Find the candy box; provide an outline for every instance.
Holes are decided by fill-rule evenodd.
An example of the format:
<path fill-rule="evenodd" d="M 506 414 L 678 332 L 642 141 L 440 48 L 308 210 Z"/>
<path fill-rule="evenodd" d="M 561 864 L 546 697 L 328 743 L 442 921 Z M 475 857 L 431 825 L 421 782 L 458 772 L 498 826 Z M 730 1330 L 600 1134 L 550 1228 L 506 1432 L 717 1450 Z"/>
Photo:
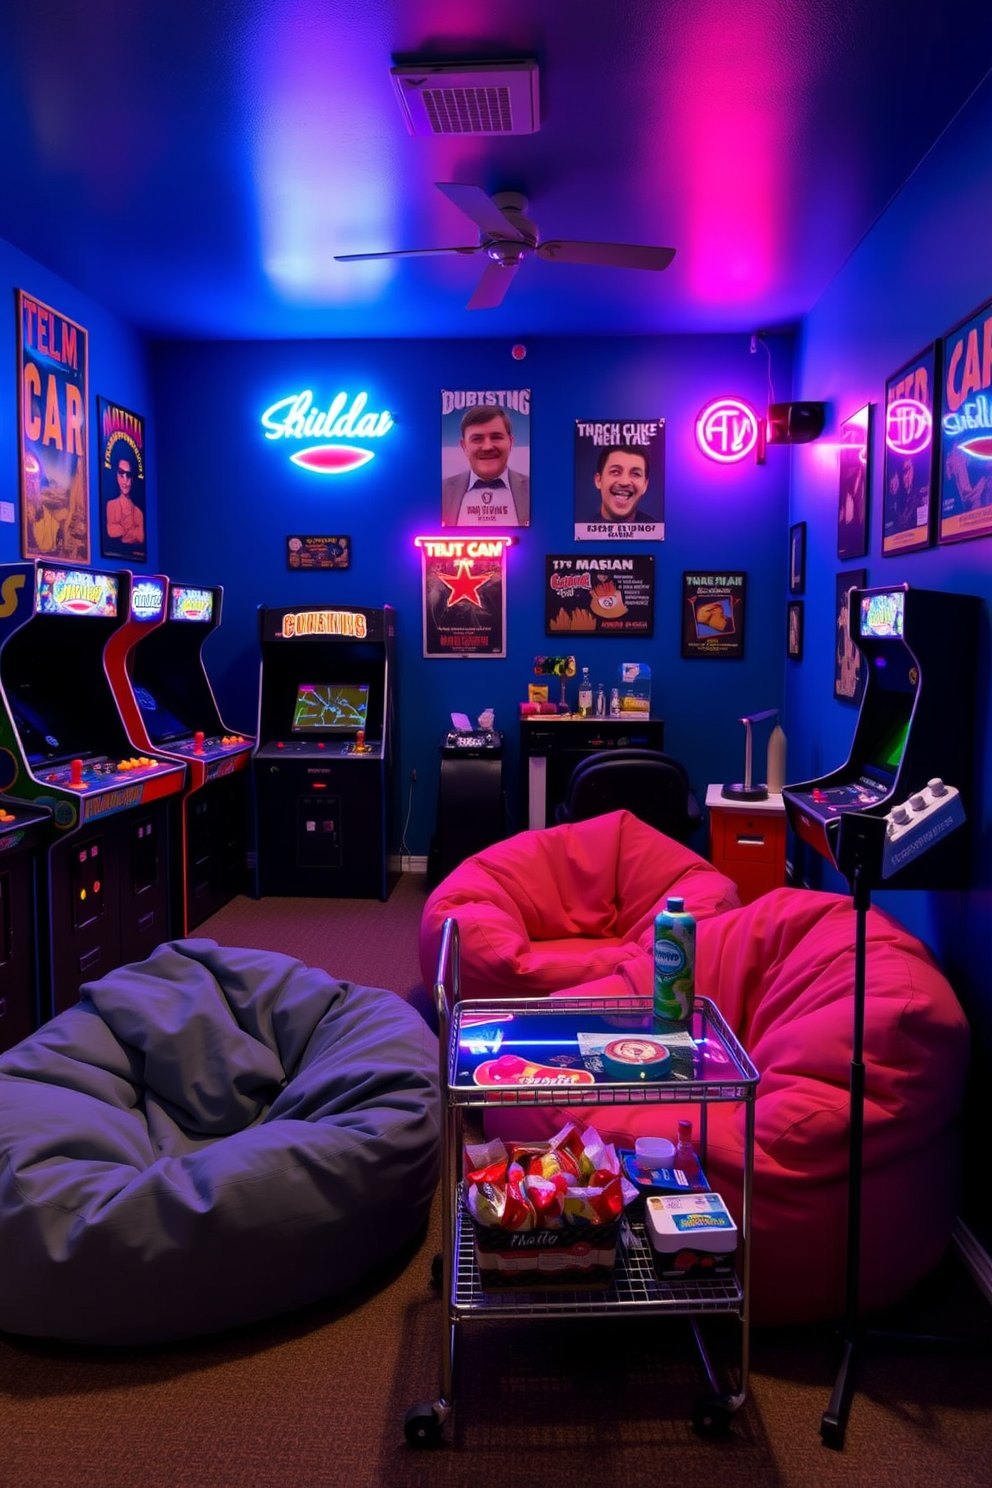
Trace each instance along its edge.
<path fill-rule="evenodd" d="M 613 1276 L 620 1220 L 602 1225 L 564 1226 L 560 1228 L 513 1231 L 497 1226 L 483 1227 L 472 1220 L 480 1282 L 483 1290 L 540 1290 L 608 1287 Z"/>
<path fill-rule="evenodd" d="M 693 1192 L 684 1194 L 657 1194 L 647 1197 L 645 1205 L 645 1226 L 658 1278 L 665 1281 L 694 1280 L 733 1276 L 738 1233 L 736 1225 L 720 1196 L 711 1192 Z"/>

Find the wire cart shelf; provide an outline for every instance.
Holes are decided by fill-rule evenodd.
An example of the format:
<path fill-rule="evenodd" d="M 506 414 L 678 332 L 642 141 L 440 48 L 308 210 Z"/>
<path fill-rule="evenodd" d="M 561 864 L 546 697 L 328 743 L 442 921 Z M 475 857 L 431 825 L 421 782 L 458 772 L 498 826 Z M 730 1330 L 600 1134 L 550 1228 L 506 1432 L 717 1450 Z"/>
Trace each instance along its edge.
<path fill-rule="evenodd" d="M 439 1034 L 440 1083 L 444 1108 L 442 1143 L 442 1253 L 434 1259 L 432 1279 L 440 1289 L 445 1306 L 440 1394 L 434 1401 L 411 1406 L 404 1423 L 406 1440 L 417 1447 L 436 1444 L 453 1410 L 458 1326 L 473 1319 L 634 1316 L 644 1314 L 688 1317 L 711 1391 L 693 1404 L 692 1425 L 703 1435 L 723 1434 L 747 1397 L 749 1365 L 748 1285 L 754 1142 L 754 1104 L 759 1075 L 713 1002 L 697 997 L 693 1008 L 691 1054 L 673 1067 L 671 1078 L 647 1081 L 607 1079 L 603 1074 L 553 1077 L 536 1073 L 517 1084 L 486 1084 L 479 1080 L 479 1049 L 486 1050 L 487 1024 L 526 1034 L 528 1025 L 560 1034 L 550 1042 L 579 1051 L 576 1028 L 601 1022 L 651 1030 L 652 1009 L 650 999 L 565 997 L 461 1001 L 459 994 L 458 926 L 452 917 L 443 927 L 435 994 Z M 644 1224 L 626 1213 L 621 1221 L 613 1273 L 605 1288 L 484 1288 L 477 1260 L 473 1222 L 464 1205 L 461 1175 L 465 1111 L 497 1107 L 588 1106 L 591 1125 L 595 1107 L 624 1105 L 679 1106 L 691 1103 L 699 1107 L 701 1160 L 706 1167 L 706 1106 L 716 1101 L 740 1103 L 745 1123 L 741 1221 L 735 1275 L 667 1283 L 657 1277 Z M 739 1321 L 740 1363 L 729 1390 L 721 1390 L 701 1332 L 700 1319 L 719 1312 Z M 527 1037 L 515 1039 L 516 1047 L 527 1048 Z M 578 1057 L 561 1063 L 580 1065 Z M 498 1050 L 500 1032 L 491 1041 Z"/>

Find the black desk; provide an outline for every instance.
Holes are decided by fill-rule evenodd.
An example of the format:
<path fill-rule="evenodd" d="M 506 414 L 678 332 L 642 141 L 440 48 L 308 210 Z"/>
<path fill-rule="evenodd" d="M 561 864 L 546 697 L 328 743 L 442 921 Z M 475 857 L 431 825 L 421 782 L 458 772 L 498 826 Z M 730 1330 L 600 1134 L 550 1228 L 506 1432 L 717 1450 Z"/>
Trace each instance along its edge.
<path fill-rule="evenodd" d="M 531 829 L 552 825 L 554 809 L 564 798 L 572 770 L 580 760 L 599 752 L 619 748 L 647 748 L 661 751 L 664 747 L 664 721 L 658 718 L 638 719 L 537 715 L 520 719 L 520 752 L 527 824 Z"/>

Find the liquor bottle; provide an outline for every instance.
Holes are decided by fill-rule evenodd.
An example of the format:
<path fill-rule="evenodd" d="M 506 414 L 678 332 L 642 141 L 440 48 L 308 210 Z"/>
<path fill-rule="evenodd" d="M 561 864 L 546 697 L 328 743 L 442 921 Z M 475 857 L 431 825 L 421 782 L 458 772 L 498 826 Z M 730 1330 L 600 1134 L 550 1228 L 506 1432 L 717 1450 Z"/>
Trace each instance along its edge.
<path fill-rule="evenodd" d="M 696 923 L 693 916 L 685 911 L 683 897 L 669 895 L 665 910 L 656 915 L 654 933 L 654 984 L 653 1007 L 656 1029 L 683 1029 L 687 1027 L 693 1008 Z"/>
<path fill-rule="evenodd" d="M 597 686 L 595 702 L 595 714 L 598 719 L 606 716 L 606 699 L 604 685 L 600 682 Z"/>
<path fill-rule="evenodd" d="M 611 689 L 610 702 L 610 716 L 616 718 L 620 717 L 619 689 L 615 687 Z"/>
<path fill-rule="evenodd" d="M 578 712 L 581 717 L 589 717 L 592 712 L 592 685 L 590 679 L 588 667 L 583 667 L 578 693 Z"/>

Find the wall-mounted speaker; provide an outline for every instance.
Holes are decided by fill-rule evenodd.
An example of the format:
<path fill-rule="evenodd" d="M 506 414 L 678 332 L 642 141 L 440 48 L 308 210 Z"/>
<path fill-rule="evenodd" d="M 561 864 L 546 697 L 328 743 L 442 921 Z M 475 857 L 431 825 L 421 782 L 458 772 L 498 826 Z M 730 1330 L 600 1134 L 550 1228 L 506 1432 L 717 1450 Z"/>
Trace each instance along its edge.
<path fill-rule="evenodd" d="M 771 444 L 799 444 L 813 441 L 822 433 L 825 420 L 826 404 L 821 402 L 770 403 L 767 412 L 767 426 L 766 443 Z"/>

